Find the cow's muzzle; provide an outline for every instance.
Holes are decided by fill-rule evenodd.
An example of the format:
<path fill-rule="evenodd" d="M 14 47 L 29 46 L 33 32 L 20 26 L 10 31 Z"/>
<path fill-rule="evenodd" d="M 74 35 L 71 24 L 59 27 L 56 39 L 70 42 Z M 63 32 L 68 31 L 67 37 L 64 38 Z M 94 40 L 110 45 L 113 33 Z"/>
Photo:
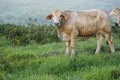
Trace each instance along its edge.
<path fill-rule="evenodd" d="M 55 26 L 60 26 L 60 23 L 54 23 Z"/>

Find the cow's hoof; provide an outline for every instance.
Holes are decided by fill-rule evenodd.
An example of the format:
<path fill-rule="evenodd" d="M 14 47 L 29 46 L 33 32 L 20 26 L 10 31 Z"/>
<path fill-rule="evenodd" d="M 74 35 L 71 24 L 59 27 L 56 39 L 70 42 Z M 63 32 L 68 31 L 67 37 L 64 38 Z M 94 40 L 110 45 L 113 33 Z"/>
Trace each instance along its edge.
<path fill-rule="evenodd" d="M 95 52 L 95 55 L 98 55 L 99 53 L 100 52 Z"/>
<path fill-rule="evenodd" d="M 66 57 L 67 56 L 71 53 L 65 53 Z"/>
<path fill-rule="evenodd" d="M 71 53 L 71 58 L 74 58 L 75 57 L 75 53 Z"/>
<path fill-rule="evenodd" d="M 71 55 L 70 58 L 73 59 L 75 58 L 75 55 Z"/>

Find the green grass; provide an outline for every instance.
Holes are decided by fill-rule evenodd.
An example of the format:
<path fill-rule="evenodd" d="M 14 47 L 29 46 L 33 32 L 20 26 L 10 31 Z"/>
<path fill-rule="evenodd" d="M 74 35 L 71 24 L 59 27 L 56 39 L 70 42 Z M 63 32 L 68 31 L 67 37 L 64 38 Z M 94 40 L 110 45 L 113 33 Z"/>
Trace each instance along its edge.
<path fill-rule="evenodd" d="M 4 38 L 0 39 L 0 40 L 4 42 L 5 43 L 0 44 L 0 80 L 120 80 L 120 43 L 119 39 L 115 38 L 115 43 L 116 53 L 110 53 L 110 49 L 108 45 L 105 44 L 105 39 L 103 42 L 102 48 L 100 53 L 99 55 L 95 55 L 94 53 L 96 48 L 96 40 L 95 38 L 91 38 L 88 42 L 86 41 L 77 41 L 76 50 L 76 55 L 73 59 L 69 56 L 65 56 L 65 45 L 63 42 L 47 44 L 42 45 L 36 44 L 31 44 L 27 46 L 10 46 L 8 43 L 10 42 Z"/>

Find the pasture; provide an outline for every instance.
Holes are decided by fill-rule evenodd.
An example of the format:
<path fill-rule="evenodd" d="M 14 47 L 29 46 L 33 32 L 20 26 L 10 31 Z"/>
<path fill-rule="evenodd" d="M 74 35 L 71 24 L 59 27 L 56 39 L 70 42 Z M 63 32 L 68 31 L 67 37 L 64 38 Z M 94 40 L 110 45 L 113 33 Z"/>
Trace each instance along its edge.
<path fill-rule="evenodd" d="M 92 1 L 86 0 L 74 0 L 76 1 L 70 0 L 51 0 L 53 1 L 45 0 L 0 0 L 0 55 L 0 80 L 120 80 L 120 27 L 114 26 L 112 26 L 112 35 L 114 39 L 115 53 L 111 53 L 110 47 L 106 43 L 105 37 L 102 42 L 102 47 L 100 53 L 95 55 L 95 51 L 97 46 L 95 35 L 92 36 L 88 41 L 84 38 L 83 37 L 77 38 L 76 48 L 75 50 L 76 54 L 73 58 L 69 55 L 65 55 L 65 49 L 66 51 L 65 43 L 61 41 L 58 37 L 56 29 L 56 27 L 50 24 L 52 24 L 51 20 L 50 22 L 46 20 L 46 16 L 54 9 L 59 9 L 63 11 L 65 10 L 80 11 L 80 10 L 99 9 L 104 10 L 110 12 L 115 8 L 120 7 L 120 0 L 90 0 Z M 100 23 L 105 21 L 101 20 L 100 19 Z M 85 23 L 87 23 L 88 19 L 87 20 L 86 18 Z M 86 29 L 84 31 L 88 33 Z M 99 25 L 101 24 L 97 24 L 97 26 Z M 76 17 L 75 20 L 77 19 Z M 90 22 L 92 21 L 91 19 Z"/>
<path fill-rule="evenodd" d="M 110 53 L 110 49 L 108 45 L 106 43 L 105 39 L 103 39 L 101 52 L 97 55 L 94 54 L 96 47 L 96 38 L 92 37 L 89 41 L 83 40 L 83 41 L 79 39 L 77 40 L 76 49 L 76 55 L 73 59 L 69 56 L 64 55 L 65 53 L 65 46 L 64 42 L 55 42 L 43 44 L 35 43 L 34 42 L 27 45 L 26 46 L 22 45 L 17 46 L 15 45 L 11 45 L 11 43 L 9 39 L 4 37 L 0 37 L 0 80 L 120 80 L 120 40 L 119 36 L 115 33 L 113 33 L 115 45 L 116 52 L 114 53 Z"/>

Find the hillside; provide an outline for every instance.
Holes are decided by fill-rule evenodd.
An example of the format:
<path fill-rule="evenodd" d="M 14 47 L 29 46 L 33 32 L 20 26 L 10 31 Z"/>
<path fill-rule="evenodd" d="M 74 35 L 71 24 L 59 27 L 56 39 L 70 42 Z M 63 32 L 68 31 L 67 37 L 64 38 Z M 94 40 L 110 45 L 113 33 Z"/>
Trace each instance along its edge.
<path fill-rule="evenodd" d="M 92 1 L 86 0 L 74 0 L 76 1 L 71 0 L 67 1 L 69 0 L 51 0 L 53 1 L 47 0 L 0 0 L 0 23 L 8 22 L 11 23 L 20 23 L 18 24 L 28 23 L 28 18 L 30 17 L 34 19 L 35 19 L 36 17 L 37 21 L 36 23 L 43 24 L 47 22 L 45 18 L 47 14 L 51 12 L 53 9 L 58 8 L 62 10 L 66 10 L 67 9 L 72 10 L 76 10 L 91 9 L 95 8 L 111 11 L 113 8 L 120 7 L 120 0 L 90 0 Z"/>

